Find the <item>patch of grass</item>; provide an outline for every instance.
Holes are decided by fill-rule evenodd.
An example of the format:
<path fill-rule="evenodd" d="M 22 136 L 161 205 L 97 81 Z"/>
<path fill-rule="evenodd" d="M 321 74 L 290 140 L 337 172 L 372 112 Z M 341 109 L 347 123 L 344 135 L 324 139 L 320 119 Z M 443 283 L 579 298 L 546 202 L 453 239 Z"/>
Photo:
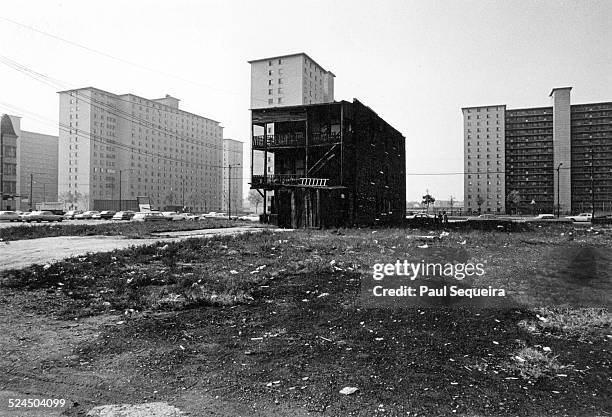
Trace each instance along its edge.
<path fill-rule="evenodd" d="M 557 358 L 548 352 L 544 352 L 532 347 L 524 347 L 517 352 L 512 358 L 512 362 L 508 366 L 509 370 L 518 372 L 521 377 L 527 380 L 537 380 L 541 378 L 545 378 L 552 377 L 566 368 L 557 361 Z"/>
<path fill-rule="evenodd" d="M 537 320 L 527 320 L 519 322 L 519 326 L 532 333 L 539 334 L 546 334 L 558 336 L 575 338 L 584 341 L 596 338 L 607 337 L 612 333 L 612 315 L 606 308 L 581 308 L 559 307 L 536 308 Z"/>
<path fill-rule="evenodd" d="M 90 236 L 94 235 L 115 236 L 123 236 L 133 238 L 142 238 L 151 237 L 152 233 L 232 227 L 245 225 L 245 222 L 232 220 L 204 219 L 199 221 L 187 222 L 153 222 L 119 222 L 96 224 L 85 224 L 29 225 L 24 224 L 0 229 L 0 241 L 10 241 L 61 236 Z"/>

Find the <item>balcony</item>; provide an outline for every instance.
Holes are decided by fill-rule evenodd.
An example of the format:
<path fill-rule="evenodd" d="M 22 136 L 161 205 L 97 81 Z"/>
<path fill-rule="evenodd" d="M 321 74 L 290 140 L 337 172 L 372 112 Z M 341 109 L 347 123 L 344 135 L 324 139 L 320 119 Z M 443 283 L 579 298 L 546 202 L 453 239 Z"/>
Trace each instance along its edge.
<path fill-rule="evenodd" d="M 253 175 L 251 183 L 252 188 L 262 188 L 266 186 L 283 185 L 296 185 L 300 183 L 300 179 L 301 175 L 293 174 L 272 174 L 268 175 Z"/>
<path fill-rule="evenodd" d="M 282 185 L 296 185 L 318 187 L 324 187 L 328 186 L 329 179 L 321 178 L 306 178 L 302 175 L 292 174 L 273 174 L 271 175 L 253 175 L 251 183 L 252 188 L 264 188 Z"/>
<path fill-rule="evenodd" d="M 306 138 L 304 132 L 292 132 L 290 133 L 284 133 L 265 135 L 253 136 L 252 141 L 253 149 L 258 149 L 290 147 L 306 147 Z M 308 146 L 325 145 L 331 145 L 340 142 L 341 138 L 340 132 L 330 133 L 323 133 L 317 132 L 309 134 Z"/>

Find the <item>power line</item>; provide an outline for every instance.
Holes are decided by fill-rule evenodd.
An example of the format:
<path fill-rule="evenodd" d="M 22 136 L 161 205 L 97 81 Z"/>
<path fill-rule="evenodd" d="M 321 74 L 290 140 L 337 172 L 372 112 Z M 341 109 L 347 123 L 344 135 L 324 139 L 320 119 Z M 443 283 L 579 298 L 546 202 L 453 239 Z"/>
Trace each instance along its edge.
<path fill-rule="evenodd" d="M 26 29 L 63 42 L 82 49 L 105 57 L 119 62 L 152 72 L 196 85 L 202 87 L 215 90 L 222 92 L 231 94 L 242 97 L 244 95 L 235 91 L 220 88 L 216 86 L 195 81 L 170 73 L 150 67 L 122 58 L 110 54 L 85 45 L 59 36 L 45 31 L 32 26 L 27 25 L 5 17 L 0 17 L 1 19 L 18 26 Z M 260 102 L 267 102 L 263 99 L 256 99 Z"/>
<path fill-rule="evenodd" d="M 191 138 L 184 136 L 155 124 L 153 121 L 149 121 L 138 117 L 128 112 L 112 106 L 102 101 L 92 98 L 91 100 L 78 89 L 72 90 L 75 93 L 77 98 L 92 106 L 94 108 L 104 112 L 105 111 L 121 119 L 164 134 L 167 136 L 173 137 L 200 146 L 206 146 L 206 144 L 198 142 Z M 68 84 L 60 80 L 58 80 L 37 72 L 7 57 L 0 55 L 0 62 L 41 82 L 54 88 L 65 89 Z M 111 93 L 108 93 L 114 96 L 114 99 L 135 105 L 135 103 L 129 100 L 125 100 Z M 195 116 L 211 121 L 214 120 L 196 114 Z M 155 107 L 148 106 L 150 109 Z M 217 148 L 222 150 L 222 147 Z"/>

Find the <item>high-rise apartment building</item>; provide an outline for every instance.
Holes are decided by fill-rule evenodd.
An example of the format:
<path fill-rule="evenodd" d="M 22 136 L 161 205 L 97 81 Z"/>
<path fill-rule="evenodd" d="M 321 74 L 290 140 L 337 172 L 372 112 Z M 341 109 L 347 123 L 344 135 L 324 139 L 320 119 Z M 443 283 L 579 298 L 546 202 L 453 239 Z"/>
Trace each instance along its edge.
<path fill-rule="evenodd" d="M 8 115 L 16 136 L 7 150 L 7 154 L 12 154 L 12 147 L 16 147 L 14 162 L 9 162 L 9 158 L 5 159 L 5 173 L 14 178 L 15 187 L 6 187 L 7 192 L 14 189 L 11 208 L 19 210 L 36 209 L 36 203 L 57 201 L 58 195 L 57 189 L 58 185 L 58 140 L 57 136 L 21 130 L 21 117 Z"/>
<path fill-rule="evenodd" d="M 551 93 L 552 106 L 518 109 L 508 109 L 504 106 L 488 106 L 463 108 L 464 124 L 464 146 L 465 168 L 464 177 L 465 209 L 469 212 L 499 213 L 512 212 L 534 213 L 541 212 L 553 213 L 557 208 L 562 213 L 594 210 L 604 212 L 612 212 L 612 102 L 572 105 L 570 98 L 571 87 L 554 88 Z M 503 190 L 505 195 L 492 191 Z"/>
<path fill-rule="evenodd" d="M 298 53 L 248 61 L 251 65 L 251 109 L 261 108 L 334 102 L 334 74 L 324 69 L 305 53 Z"/>
<path fill-rule="evenodd" d="M 0 210 L 14 210 L 18 209 L 18 198 L 17 191 L 19 188 L 19 177 L 17 169 L 18 158 L 17 149 L 18 130 L 16 131 L 13 120 L 9 115 L 2 115 L 0 123 Z"/>
<path fill-rule="evenodd" d="M 470 208 L 470 202 L 480 206 L 487 212 L 501 213 L 505 212 L 504 156 L 505 152 L 505 105 L 494 105 L 474 108 L 464 108 L 464 149 L 465 171 L 464 192 L 466 208 Z"/>
<path fill-rule="evenodd" d="M 242 210 L 242 198 L 243 168 L 242 164 L 243 158 L 243 142 L 231 139 L 223 139 L 223 164 L 224 168 L 223 173 L 223 206 L 224 210 L 228 210 L 228 215 L 232 215 Z M 229 212 L 231 207 L 231 214 Z"/>
<path fill-rule="evenodd" d="M 124 201 L 134 202 L 138 197 L 146 197 L 153 208 L 182 207 L 197 211 L 220 210 L 222 206 L 223 129 L 217 121 L 179 109 L 179 99 L 169 96 L 159 99 L 148 99 L 132 94 L 118 95 L 91 87 L 60 92 L 59 179 L 59 195 L 75 207 L 85 209 L 121 208 Z"/>
<path fill-rule="evenodd" d="M 44 202 L 53 202 L 58 201 L 58 136 L 44 134 L 22 130 L 19 137 L 19 143 L 20 155 L 18 168 L 20 175 L 20 179 L 21 209 L 24 210 L 24 197 L 32 201 L 31 205 L 34 210 L 37 203 Z"/>

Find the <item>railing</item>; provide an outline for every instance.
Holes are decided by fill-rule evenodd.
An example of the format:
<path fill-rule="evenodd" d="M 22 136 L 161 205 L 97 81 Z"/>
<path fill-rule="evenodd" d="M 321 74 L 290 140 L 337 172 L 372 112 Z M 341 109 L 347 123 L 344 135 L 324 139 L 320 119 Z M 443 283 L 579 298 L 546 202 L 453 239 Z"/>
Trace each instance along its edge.
<path fill-rule="evenodd" d="M 274 174 L 272 175 L 253 175 L 251 183 L 254 188 L 270 185 L 291 185 L 314 186 L 325 187 L 330 179 L 322 178 L 307 178 L 294 174 Z"/>
<path fill-rule="evenodd" d="M 270 148 L 287 146 L 289 147 L 296 146 L 294 147 L 306 146 L 305 136 L 303 132 L 294 132 L 292 133 L 287 133 L 268 135 L 253 136 L 252 141 L 253 148 L 257 148 L 261 149 L 266 147 Z M 331 144 L 339 142 L 341 137 L 340 132 L 334 133 L 318 133 L 311 133 L 308 139 L 309 146 L 310 145 Z"/>
<path fill-rule="evenodd" d="M 294 133 L 267 135 L 254 136 L 252 142 L 254 148 L 276 147 L 289 146 L 304 146 L 305 144 L 304 134 L 301 132 L 296 132 Z"/>
<path fill-rule="evenodd" d="M 268 185 L 296 185 L 300 183 L 300 176 L 295 174 L 272 174 L 270 175 L 253 175 L 251 183 L 253 187 Z"/>

